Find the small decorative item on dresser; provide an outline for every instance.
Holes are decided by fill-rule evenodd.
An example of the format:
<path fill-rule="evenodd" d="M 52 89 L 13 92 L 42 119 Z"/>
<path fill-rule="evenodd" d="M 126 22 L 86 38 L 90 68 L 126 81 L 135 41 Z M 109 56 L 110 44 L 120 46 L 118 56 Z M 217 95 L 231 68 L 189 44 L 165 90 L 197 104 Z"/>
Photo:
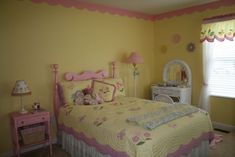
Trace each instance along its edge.
<path fill-rule="evenodd" d="M 35 110 L 40 110 L 40 103 L 38 102 L 34 102 L 33 106 L 31 107 Z"/>

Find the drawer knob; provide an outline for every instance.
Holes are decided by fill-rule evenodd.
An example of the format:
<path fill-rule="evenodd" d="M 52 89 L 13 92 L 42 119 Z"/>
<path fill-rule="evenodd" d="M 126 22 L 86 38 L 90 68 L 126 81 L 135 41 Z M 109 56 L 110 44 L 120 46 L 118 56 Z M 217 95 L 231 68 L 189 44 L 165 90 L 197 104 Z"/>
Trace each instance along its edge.
<path fill-rule="evenodd" d="M 21 124 L 24 124 L 24 121 L 21 121 Z"/>
<path fill-rule="evenodd" d="M 42 120 L 45 120 L 45 117 L 42 117 Z"/>

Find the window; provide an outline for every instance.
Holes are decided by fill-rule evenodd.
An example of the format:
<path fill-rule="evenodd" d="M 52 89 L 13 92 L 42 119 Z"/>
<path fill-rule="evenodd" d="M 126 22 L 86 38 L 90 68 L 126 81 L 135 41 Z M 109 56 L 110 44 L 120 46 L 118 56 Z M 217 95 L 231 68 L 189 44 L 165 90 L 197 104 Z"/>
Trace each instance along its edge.
<path fill-rule="evenodd" d="M 211 47 L 210 49 L 212 57 L 211 64 L 211 72 L 209 76 L 209 82 L 208 80 L 210 96 L 211 95 L 215 96 L 228 97 L 235 98 L 235 41 L 224 40 L 223 42 L 215 41 L 211 43 L 209 43 Z"/>

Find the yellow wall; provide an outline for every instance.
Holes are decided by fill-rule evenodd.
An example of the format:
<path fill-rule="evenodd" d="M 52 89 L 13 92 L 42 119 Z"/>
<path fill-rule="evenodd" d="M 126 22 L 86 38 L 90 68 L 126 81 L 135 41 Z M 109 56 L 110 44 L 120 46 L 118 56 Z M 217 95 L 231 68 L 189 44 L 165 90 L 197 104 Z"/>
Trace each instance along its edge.
<path fill-rule="evenodd" d="M 79 10 L 72 8 L 66 8 L 59 6 L 50 6 L 46 4 L 35 4 L 29 1 L 7 0 L 4 0 L 0 2 L 0 72 L 0 120 L 1 124 L 0 137 L 0 155 L 11 150 L 10 129 L 8 113 L 19 110 L 19 98 L 11 96 L 11 91 L 16 79 L 25 79 L 28 83 L 32 91 L 32 95 L 22 98 L 29 109 L 34 101 L 39 101 L 44 108 L 52 111 L 52 75 L 49 67 L 51 63 L 58 63 L 62 72 L 68 71 L 79 72 L 85 69 L 93 70 L 104 69 L 109 69 L 109 62 L 114 60 L 121 62 L 133 51 L 137 51 L 144 57 L 145 63 L 139 66 L 140 74 L 138 81 L 138 97 L 149 98 L 151 83 L 156 83 L 162 81 L 162 73 L 163 67 L 167 61 L 177 58 L 185 60 L 189 64 L 192 69 L 193 75 L 193 104 L 197 104 L 202 81 L 201 48 L 198 42 L 201 22 L 202 18 L 232 12 L 235 8 L 235 6 L 211 10 L 201 13 L 195 13 L 191 15 L 186 15 L 156 22 L 145 21 L 132 18 L 115 15 L 111 15 L 106 13 L 90 12 L 86 10 Z M 235 125 L 234 119 L 235 109 L 234 100 L 215 98 L 212 102 L 212 119 L 219 122 Z M 122 63 L 119 67 L 121 76 L 124 77 L 128 91 L 128 95 L 133 95 L 133 87 L 131 66 Z M 171 35 L 178 32 L 182 37 L 180 44 L 171 44 Z M 196 51 L 193 53 L 187 53 L 185 47 L 188 42 L 192 42 L 196 43 Z M 159 51 L 160 46 L 164 44 L 169 46 L 168 51 L 165 55 Z M 226 106 L 222 109 L 221 105 Z"/>
<path fill-rule="evenodd" d="M 1 124 L 0 137 L 0 154 L 9 151 L 11 147 L 10 134 L 10 130 L 8 113 L 19 109 L 19 98 L 11 96 L 11 91 L 16 80 L 19 79 L 25 79 L 28 83 L 32 91 L 32 95 L 23 97 L 23 101 L 29 108 L 34 101 L 39 101 L 43 107 L 52 111 L 52 76 L 50 66 L 51 63 L 57 63 L 61 65 L 60 71 L 67 71 L 80 72 L 83 70 L 90 70 L 109 69 L 109 61 L 123 61 L 126 56 L 132 51 L 137 51 L 144 57 L 145 63 L 139 66 L 141 75 L 145 77 L 139 77 L 139 90 L 138 95 L 141 97 L 148 97 L 149 93 L 149 85 L 151 81 L 151 61 L 154 48 L 154 24 L 153 22 L 132 18 L 94 12 L 90 12 L 86 10 L 80 10 L 72 8 L 66 8 L 59 6 L 50 6 L 46 4 L 36 4 L 29 1 L 6 0 L 0 2 L 0 58 L 0 120 Z M 131 88 L 133 84 L 132 79 L 131 66 L 120 64 L 128 70 L 122 70 L 121 73 L 126 75 L 126 82 Z M 132 90 L 128 90 L 129 95 L 133 94 Z"/>
<path fill-rule="evenodd" d="M 201 44 L 199 41 L 201 25 L 203 18 L 215 16 L 228 13 L 232 13 L 235 9 L 235 5 L 228 7 L 220 7 L 219 9 L 209 10 L 202 12 L 197 12 L 192 14 L 174 17 L 169 19 L 160 20 L 155 22 L 155 51 L 154 55 L 155 61 L 154 65 L 156 70 L 155 71 L 155 76 L 154 80 L 158 82 L 162 80 L 162 74 L 164 65 L 169 61 L 173 59 L 181 59 L 188 63 L 192 71 L 192 79 L 193 83 L 192 92 L 192 104 L 197 105 L 198 103 L 201 88 L 202 84 L 202 49 Z M 223 123 L 235 126 L 235 99 L 231 99 L 211 97 L 211 115 L 212 121 Z M 191 42 L 195 43 L 196 48 L 194 53 L 188 53 L 186 49 L 186 45 Z M 181 39 L 180 43 L 176 44 L 172 43 L 172 35 L 177 33 L 181 35 Z M 168 49 L 166 53 L 162 53 L 161 48 L 162 45 L 167 45 Z"/>

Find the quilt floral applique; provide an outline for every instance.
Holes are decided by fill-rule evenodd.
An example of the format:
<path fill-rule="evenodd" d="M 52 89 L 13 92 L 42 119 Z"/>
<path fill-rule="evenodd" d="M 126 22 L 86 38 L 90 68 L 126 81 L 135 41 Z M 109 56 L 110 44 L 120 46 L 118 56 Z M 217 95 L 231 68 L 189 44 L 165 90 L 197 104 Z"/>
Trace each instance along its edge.
<path fill-rule="evenodd" d="M 73 106 L 69 105 L 65 105 L 64 107 L 66 108 L 66 112 L 65 115 L 67 116 L 72 112 L 73 108 Z"/>
<path fill-rule="evenodd" d="M 137 132 L 133 135 L 135 136 L 132 136 L 132 142 L 136 145 L 142 145 L 148 141 L 148 140 L 152 140 L 151 135 L 149 132 L 143 132 L 145 133 Z"/>
<path fill-rule="evenodd" d="M 168 124 L 168 127 L 175 128 L 176 128 L 177 125 L 173 123 L 174 124 Z"/>
<path fill-rule="evenodd" d="M 79 116 L 79 118 L 78 116 L 79 122 L 81 122 L 88 116 L 84 115 L 83 116 Z"/>
<path fill-rule="evenodd" d="M 98 127 L 98 126 L 102 125 L 106 120 L 107 122 L 107 117 L 103 116 L 105 117 L 100 117 L 96 118 L 96 119 L 93 123 L 94 125 Z"/>
<path fill-rule="evenodd" d="M 119 140 L 123 140 L 123 139 L 126 134 L 126 129 L 122 129 L 121 131 L 117 133 L 117 137 Z"/>

